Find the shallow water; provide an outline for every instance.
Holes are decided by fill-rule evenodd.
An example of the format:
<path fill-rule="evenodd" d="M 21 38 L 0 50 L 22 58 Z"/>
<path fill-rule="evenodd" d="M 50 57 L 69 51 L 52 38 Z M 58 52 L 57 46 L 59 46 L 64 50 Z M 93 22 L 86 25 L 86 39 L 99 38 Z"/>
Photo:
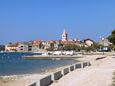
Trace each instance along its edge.
<path fill-rule="evenodd" d="M 77 61 L 71 60 L 25 60 L 21 58 L 22 56 L 33 55 L 35 54 L 33 53 L 0 53 L 0 76 L 13 75 L 28 74 L 40 73 L 45 71 L 45 70 L 59 67 L 72 64 L 76 62 Z"/>

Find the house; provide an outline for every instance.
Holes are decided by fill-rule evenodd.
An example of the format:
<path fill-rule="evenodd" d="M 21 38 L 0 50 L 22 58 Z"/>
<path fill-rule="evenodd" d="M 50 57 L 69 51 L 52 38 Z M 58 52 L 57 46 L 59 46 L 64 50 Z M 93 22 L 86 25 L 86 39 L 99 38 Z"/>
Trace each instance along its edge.
<path fill-rule="evenodd" d="M 42 45 L 42 41 L 36 40 L 27 42 L 19 43 L 17 50 L 19 52 L 37 52 L 41 49 L 43 48 Z"/>
<path fill-rule="evenodd" d="M 44 47 L 44 49 L 52 48 L 53 49 L 58 48 L 58 46 L 57 42 L 53 40 L 48 40 L 50 41 L 45 41 L 42 43 Z"/>
<path fill-rule="evenodd" d="M 42 48 L 43 50 L 43 45 L 41 40 L 34 40 L 32 43 L 33 46 L 32 49 L 33 52 L 37 52 L 41 50 Z"/>
<path fill-rule="evenodd" d="M 101 40 L 99 40 L 99 44 L 100 44 L 104 46 L 108 46 L 112 44 L 112 43 L 109 42 L 107 38 L 101 38 Z"/>
<path fill-rule="evenodd" d="M 84 44 L 88 47 L 93 45 L 94 43 L 94 41 L 88 38 L 89 39 L 85 39 L 84 42 Z"/>
<path fill-rule="evenodd" d="M 5 45 L 0 45 L 0 51 L 5 51 Z"/>
<path fill-rule="evenodd" d="M 18 47 L 18 43 L 12 44 L 13 43 L 8 43 L 10 44 L 5 45 L 5 51 L 12 52 L 16 52 Z"/>
<path fill-rule="evenodd" d="M 25 43 L 19 43 L 17 50 L 19 52 L 28 52 L 28 42 L 23 42 Z"/>
<path fill-rule="evenodd" d="M 80 46 L 80 44 L 81 46 L 80 41 L 68 40 L 70 41 L 62 41 L 61 43 L 64 45 L 68 45 L 68 44 Z"/>
<path fill-rule="evenodd" d="M 100 47 L 99 51 L 106 51 L 107 52 L 111 50 L 109 46 L 113 44 L 107 40 L 109 39 L 105 38 L 101 38 L 101 40 L 99 42 L 100 45 L 103 45 L 103 47 Z"/>

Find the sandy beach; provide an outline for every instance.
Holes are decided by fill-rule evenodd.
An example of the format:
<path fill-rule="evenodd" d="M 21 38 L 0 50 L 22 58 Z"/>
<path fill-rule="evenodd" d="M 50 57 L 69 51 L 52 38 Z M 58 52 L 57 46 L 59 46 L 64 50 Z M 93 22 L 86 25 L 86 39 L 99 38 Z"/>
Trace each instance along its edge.
<path fill-rule="evenodd" d="M 30 74 L 18 75 L 4 76 L 0 76 L 0 86 L 27 86 L 45 77 L 54 73 L 55 72 L 59 70 L 61 70 L 65 67 L 68 67 L 69 65 L 65 66 L 64 66 L 57 68 L 49 69 L 41 73 L 35 74 Z"/>
<path fill-rule="evenodd" d="M 0 86 L 26 86 L 30 83 L 34 83 L 33 82 L 38 80 L 43 77 L 45 77 L 45 75 L 39 74 L 33 74 L 29 75 L 22 75 L 18 76 L 20 75 L 14 76 L 7 76 L 4 78 L 0 78 Z"/>
<path fill-rule="evenodd" d="M 89 61 L 91 62 L 91 66 L 89 67 L 84 68 L 80 69 L 78 69 L 68 74 L 52 84 L 50 85 L 53 86 L 110 86 L 110 85 L 112 82 L 112 75 L 113 77 L 112 73 L 114 72 L 115 68 L 115 58 L 112 57 L 114 56 L 103 56 L 107 58 L 105 58 L 98 60 L 96 60 L 97 57 L 101 57 L 104 55 L 88 55 L 84 56 L 84 58 L 79 58 L 79 60 L 84 61 Z M 33 74 L 21 76 L 17 76 L 7 77 L 7 76 L 4 78 L 0 78 L 0 86 L 27 86 L 28 84 L 38 80 L 43 77 L 44 77 L 49 74 L 57 70 L 53 70 L 49 71 L 51 70 L 47 71 L 47 73 L 37 74 Z"/>
<path fill-rule="evenodd" d="M 91 64 L 92 64 L 92 66 L 84 68 L 85 69 L 79 69 L 72 72 L 63 77 L 58 81 L 57 81 L 50 86 L 111 86 L 112 82 L 112 79 L 113 73 L 115 70 L 115 58 L 112 57 L 114 56 L 110 57 L 112 56 L 108 56 L 105 58 L 98 60 L 97 61 L 90 56 L 86 56 L 87 61 L 88 60 L 90 60 Z M 93 56 L 94 58 L 97 56 Z"/>

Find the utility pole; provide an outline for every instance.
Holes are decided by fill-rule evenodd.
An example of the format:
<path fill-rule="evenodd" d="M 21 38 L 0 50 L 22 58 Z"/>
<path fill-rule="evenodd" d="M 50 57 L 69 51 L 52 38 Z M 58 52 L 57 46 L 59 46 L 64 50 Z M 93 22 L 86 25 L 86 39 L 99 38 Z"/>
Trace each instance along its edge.
<path fill-rule="evenodd" d="M 104 38 L 102 38 L 103 50 L 103 56 L 104 54 Z"/>

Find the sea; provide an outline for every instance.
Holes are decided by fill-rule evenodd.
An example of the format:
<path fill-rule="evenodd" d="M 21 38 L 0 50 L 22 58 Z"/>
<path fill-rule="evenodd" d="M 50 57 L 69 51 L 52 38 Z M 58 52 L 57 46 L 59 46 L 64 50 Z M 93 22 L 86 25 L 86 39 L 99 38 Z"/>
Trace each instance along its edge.
<path fill-rule="evenodd" d="M 5 52 L 7 53 L 0 53 L 0 76 L 4 76 L 15 75 L 32 74 L 41 73 L 46 71 L 47 70 L 56 68 L 68 65 L 75 63 L 77 62 L 74 60 L 26 60 L 21 57 L 23 56 L 27 56 L 36 55 L 40 55 L 40 53 L 19 53 L 9 52 L 11 53 Z"/>

